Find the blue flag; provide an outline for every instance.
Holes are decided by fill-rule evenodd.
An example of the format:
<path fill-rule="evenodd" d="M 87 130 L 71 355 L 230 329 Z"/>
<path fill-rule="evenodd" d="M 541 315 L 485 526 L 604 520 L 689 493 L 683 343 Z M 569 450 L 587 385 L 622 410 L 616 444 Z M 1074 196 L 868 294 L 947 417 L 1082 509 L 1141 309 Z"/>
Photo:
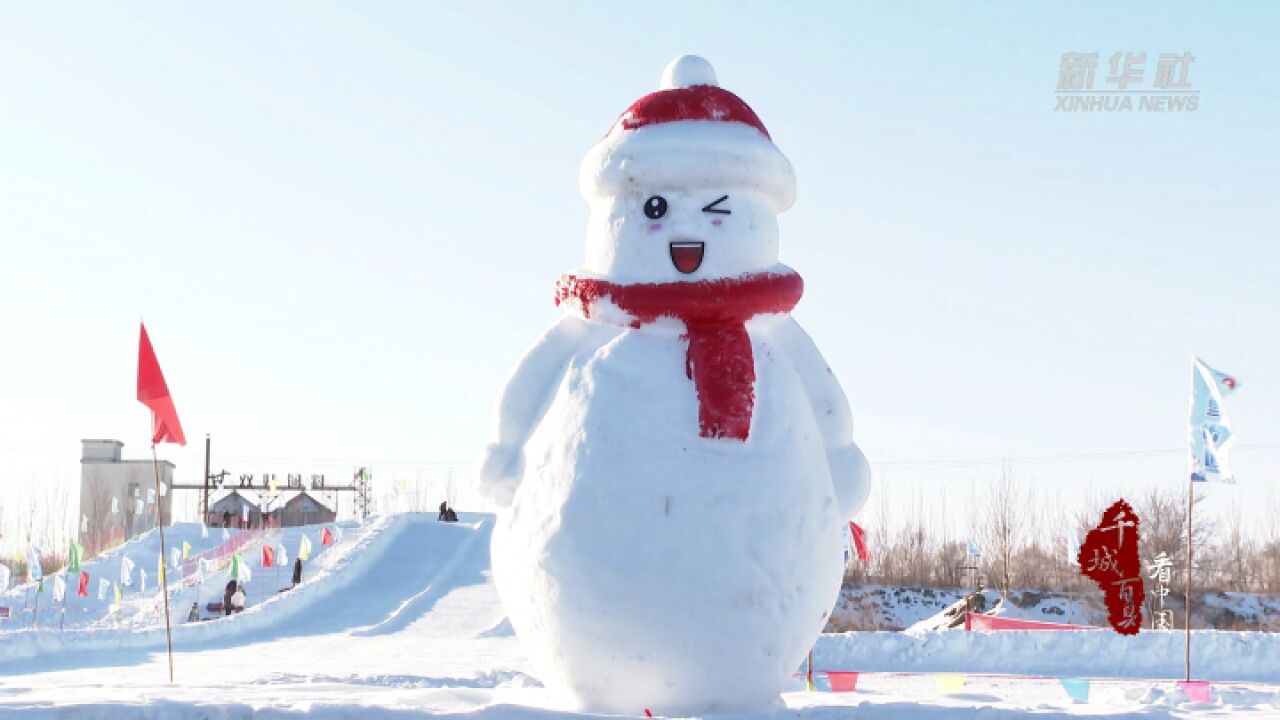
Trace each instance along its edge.
<path fill-rule="evenodd" d="M 1083 703 L 1088 701 L 1090 686 L 1090 681 L 1087 679 L 1065 678 L 1061 678 L 1060 681 L 1064 689 L 1070 698 L 1074 701 Z"/>
<path fill-rule="evenodd" d="M 1214 482 L 1235 483 L 1234 477 L 1229 465 L 1228 454 L 1234 438 L 1229 421 L 1225 413 L 1222 400 L 1236 389 L 1239 383 L 1234 377 L 1211 368 L 1199 358 L 1193 358 L 1192 394 L 1189 421 L 1189 454 L 1191 481 L 1196 482 Z"/>
<path fill-rule="evenodd" d="M 969 555 L 976 558 L 978 557 L 982 557 L 982 553 L 980 547 L 976 544 L 972 538 L 967 538 L 967 551 Z"/>

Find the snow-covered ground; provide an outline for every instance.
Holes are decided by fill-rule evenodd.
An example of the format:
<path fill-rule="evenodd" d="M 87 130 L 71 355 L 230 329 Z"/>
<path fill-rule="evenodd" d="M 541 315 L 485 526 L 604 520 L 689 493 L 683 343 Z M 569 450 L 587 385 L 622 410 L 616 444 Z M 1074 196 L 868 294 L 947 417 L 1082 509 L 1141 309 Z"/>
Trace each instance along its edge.
<path fill-rule="evenodd" d="M 254 570 L 248 611 L 195 624 L 176 622 L 174 634 L 174 684 L 170 684 L 154 594 L 132 594 L 118 610 L 80 611 L 83 626 L 60 631 L 42 618 L 37 630 L 0 630 L 0 717 L 294 718 L 299 716 L 397 718 L 454 715 L 482 718 L 541 718 L 564 715 L 533 677 L 490 582 L 488 549 L 492 516 L 464 514 L 459 524 L 436 523 L 433 515 L 400 515 L 345 528 L 342 540 L 322 550 L 318 527 L 289 530 L 267 543 L 284 544 L 293 558 L 300 533 L 311 533 L 315 554 L 300 587 L 280 594 L 289 577 L 258 568 L 260 552 L 245 548 Z M 1182 674 L 1182 635 L 1150 632 L 1128 639 L 1109 633 L 939 633 L 916 637 L 894 632 L 824 634 L 814 650 L 815 669 L 861 672 L 855 693 L 832 693 L 821 671 L 815 676 L 819 692 L 806 692 L 798 676 L 777 710 L 760 717 L 853 718 L 1011 718 L 1033 713 L 1036 717 L 1175 718 L 1205 713 L 1259 718 L 1280 717 L 1280 636 L 1260 633 L 1204 632 L 1195 634 L 1195 675 L 1214 680 L 1211 704 L 1191 704 L 1172 680 Z M 1060 677 L 1093 678 L 1089 703 L 1070 701 L 1058 681 Z M 93 562 L 118 569 L 119 553 L 136 553 L 139 566 L 151 539 L 146 536 Z M 944 694 L 935 684 L 936 672 L 966 673 L 963 689 Z M 226 582 L 224 573 L 205 582 L 208 597 Z M 185 613 L 186 596 L 174 603 L 175 620 Z M 197 529 L 179 527 L 170 535 L 199 534 Z"/>

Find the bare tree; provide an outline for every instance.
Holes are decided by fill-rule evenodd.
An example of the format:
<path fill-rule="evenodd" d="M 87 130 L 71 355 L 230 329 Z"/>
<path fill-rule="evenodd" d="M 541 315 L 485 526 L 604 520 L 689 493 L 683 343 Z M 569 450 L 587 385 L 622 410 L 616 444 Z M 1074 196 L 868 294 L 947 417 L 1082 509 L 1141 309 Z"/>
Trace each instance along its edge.
<path fill-rule="evenodd" d="M 982 541 L 985 562 L 997 588 L 1007 594 L 1013 585 L 1014 559 L 1024 543 L 1028 525 L 1025 495 L 1007 465 L 1002 468 L 999 476 L 987 486 L 980 495 L 979 515 L 981 519 L 978 534 Z"/>

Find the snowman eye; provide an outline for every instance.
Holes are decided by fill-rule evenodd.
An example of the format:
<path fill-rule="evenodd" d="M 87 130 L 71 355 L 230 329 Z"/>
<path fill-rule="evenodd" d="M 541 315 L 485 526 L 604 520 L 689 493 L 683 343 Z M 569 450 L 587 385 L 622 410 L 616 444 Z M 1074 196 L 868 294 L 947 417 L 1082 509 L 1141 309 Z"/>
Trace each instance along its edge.
<path fill-rule="evenodd" d="M 648 198 L 644 205 L 644 214 L 650 219 L 660 219 L 665 215 L 668 209 L 668 203 L 663 197 L 654 195 Z"/>
<path fill-rule="evenodd" d="M 720 214 L 731 214 L 730 210 L 726 208 L 720 208 L 716 207 L 727 200 L 729 196 L 725 195 L 701 208 L 703 212 Z"/>

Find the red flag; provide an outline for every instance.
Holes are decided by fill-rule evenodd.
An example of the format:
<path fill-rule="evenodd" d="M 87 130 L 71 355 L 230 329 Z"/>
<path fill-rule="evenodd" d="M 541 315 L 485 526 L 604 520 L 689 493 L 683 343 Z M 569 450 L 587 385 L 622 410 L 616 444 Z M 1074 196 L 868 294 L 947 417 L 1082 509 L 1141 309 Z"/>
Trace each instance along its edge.
<path fill-rule="evenodd" d="M 138 366 L 137 399 L 151 410 L 153 417 L 153 444 L 171 442 L 185 446 L 185 437 L 170 393 L 150 341 L 145 326 L 140 324 L 140 333 Z"/>
<path fill-rule="evenodd" d="M 274 566 L 274 549 L 270 546 L 264 545 L 262 548 L 262 568 L 270 568 Z"/>
<path fill-rule="evenodd" d="M 870 562 L 871 556 L 865 541 L 865 531 L 853 521 L 849 521 L 849 526 L 854 542 L 858 559 L 863 562 Z"/>
<path fill-rule="evenodd" d="M 77 594 L 81 597 L 88 597 L 88 588 L 90 577 L 86 571 L 80 571 L 79 582 Z"/>
<path fill-rule="evenodd" d="M 333 537 L 332 533 L 328 527 L 325 527 L 323 530 L 321 539 L 322 545 L 329 545 L 333 543 Z"/>

